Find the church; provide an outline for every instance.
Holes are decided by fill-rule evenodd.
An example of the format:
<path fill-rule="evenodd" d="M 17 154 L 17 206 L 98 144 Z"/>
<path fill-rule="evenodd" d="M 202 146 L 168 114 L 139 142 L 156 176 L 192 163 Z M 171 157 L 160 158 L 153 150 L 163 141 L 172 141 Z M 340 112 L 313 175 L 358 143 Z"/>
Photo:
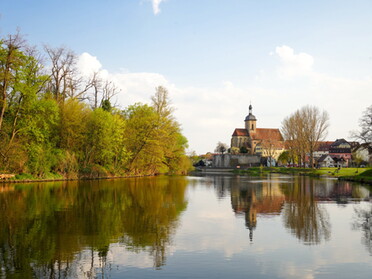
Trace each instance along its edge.
<path fill-rule="evenodd" d="M 245 128 L 236 128 L 232 134 L 231 145 L 231 153 L 235 150 L 240 150 L 237 152 L 259 155 L 265 157 L 269 157 L 273 158 L 277 160 L 279 156 L 284 150 L 284 141 L 279 129 L 265 128 L 256 128 L 257 121 L 256 117 L 252 113 L 252 104 L 249 107 L 249 113 L 244 120 L 245 124 Z"/>

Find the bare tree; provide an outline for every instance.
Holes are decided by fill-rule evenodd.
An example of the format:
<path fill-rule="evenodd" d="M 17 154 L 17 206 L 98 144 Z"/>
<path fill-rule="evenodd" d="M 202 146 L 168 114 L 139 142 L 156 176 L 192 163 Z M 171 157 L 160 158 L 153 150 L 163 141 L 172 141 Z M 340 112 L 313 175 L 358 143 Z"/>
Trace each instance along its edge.
<path fill-rule="evenodd" d="M 68 91 L 72 91 L 76 89 L 78 81 L 76 79 L 76 64 L 77 58 L 75 54 L 70 50 L 66 48 L 62 47 L 56 48 L 52 48 L 48 46 L 43 46 L 47 54 L 51 64 L 50 67 L 50 78 L 49 89 L 52 93 L 55 99 L 59 102 L 63 102 L 72 93 Z"/>
<path fill-rule="evenodd" d="M 220 142 L 219 141 L 215 149 L 215 152 L 224 154 L 227 150 L 228 149 L 227 144 Z"/>
<path fill-rule="evenodd" d="M 327 130 L 329 126 L 329 117 L 327 111 L 320 111 L 317 107 L 311 106 L 305 106 L 283 120 L 282 125 L 282 132 L 289 150 L 297 156 L 299 163 L 304 165 L 306 154 L 309 154 L 311 167 L 314 167 L 314 162 L 313 154 L 317 147 L 320 141 L 324 140 L 327 134 Z"/>
<path fill-rule="evenodd" d="M 325 111 L 320 111 L 317 107 L 311 106 L 304 106 L 300 111 L 301 114 L 304 121 L 304 131 L 305 139 L 307 143 L 309 150 L 308 150 L 310 157 L 310 163 L 313 169 L 314 167 L 314 158 L 313 154 L 318 146 L 320 141 L 324 140 L 327 134 L 327 130 L 329 126 L 329 114 Z"/>
<path fill-rule="evenodd" d="M 50 62 L 50 80 L 48 85 L 48 89 L 53 95 L 56 100 L 63 103 L 66 98 L 75 98 L 81 100 L 86 99 L 86 93 L 92 88 L 99 88 L 98 74 L 94 73 L 90 78 L 86 79 L 79 72 L 77 66 L 77 57 L 74 52 L 64 47 L 54 48 L 47 46 L 43 46 L 46 52 Z"/>
<path fill-rule="evenodd" d="M 352 132 L 352 136 L 356 139 L 360 140 L 364 143 L 368 144 L 370 148 L 371 146 L 372 148 L 372 105 L 369 105 L 363 113 L 361 118 L 359 120 L 359 125 L 361 129 L 362 130 L 358 131 Z"/>
<path fill-rule="evenodd" d="M 170 104 L 169 95 L 168 91 L 165 87 L 161 86 L 157 86 L 159 87 L 156 87 L 156 91 L 155 95 L 151 97 L 152 102 L 155 109 L 158 114 L 167 117 L 171 115 L 173 111 L 173 108 L 169 106 Z"/>
<path fill-rule="evenodd" d="M 297 161 L 300 166 L 304 159 L 304 151 L 306 148 L 302 131 L 301 126 L 302 128 L 302 120 L 300 116 L 298 110 L 296 112 L 284 119 L 282 123 L 282 133 L 285 140 L 286 147 L 294 157 L 293 159 Z"/>
<path fill-rule="evenodd" d="M 93 95 L 93 109 L 96 109 L 98 106 L 98 102 L 99 94 L 100 90 L 101 92 L 102 86 L 103 81 L 101 77 L 100 77 L 98 72 L 94 72 L 92 75 L 91 79 L 92 83 Z"/>
<path fill-rule="evenodd" d="M 107 101 L 111 103 L 111 99 L 121 91 L 119 89 L 113 81 L 106 80 L 103 85 L 102 88 L 102 98 L 100 104 L 102 107 L 103 102 Z"/>

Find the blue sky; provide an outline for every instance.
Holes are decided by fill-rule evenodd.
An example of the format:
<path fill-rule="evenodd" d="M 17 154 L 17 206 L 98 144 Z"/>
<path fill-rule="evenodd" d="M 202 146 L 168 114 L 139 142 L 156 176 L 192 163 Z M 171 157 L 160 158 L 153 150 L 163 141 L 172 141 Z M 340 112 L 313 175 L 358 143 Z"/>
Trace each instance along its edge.
<path fill-rule="evenodd" d="M 40 47 L 44 44 L 56 47 L 65 46 L 73 50 L 82 58 L 80 63 L 84 69 L 99 70 L 116 82 L 122 90 L 117 99 L 117 104 L 123 107 L 138 101 L 148 102 L 157 85 L 167 86 L 176 111 L 176 115 L 190 144 L 190 149 L 199 153 L 212 152 L 218 141 L 229 143 L 234 128 L 241 127 L 251 101 L 258 121 L 257 127 L 279 128 L 284 117 L 304 105 L 314 105 L 329 112 L 331 125 L 327 139 L 349 138 L 349 132 L 358 128 L 358 121 L 363 110 L 372 103 L 372 19 L 370 15 L 372 1 L 302 1 L 194 0 L 134 0 L 82 1 L 1 0 L 0 17 L 0 35 L 12 34 L 18 26 L 29 42 Z"/>

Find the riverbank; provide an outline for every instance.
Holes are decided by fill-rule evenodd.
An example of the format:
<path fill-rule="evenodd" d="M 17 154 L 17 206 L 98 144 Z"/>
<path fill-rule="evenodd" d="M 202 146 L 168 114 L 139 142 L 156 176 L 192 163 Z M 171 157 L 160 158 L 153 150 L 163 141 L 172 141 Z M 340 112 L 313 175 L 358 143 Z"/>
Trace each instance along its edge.
<path fill-rule="evenodd" d="M 318 169 L 302 168 L 296 168 L 274 167 L 254 167 L 256 168 L 242 169 L 237 169 L 233 170 L 233 173 L 238 174 L 248 174 L 254 176 L 270 173 L 274 173 L 289 174 L 293 175 L 295 174 L 300 175 L 304 175 L 318 177 L 323 176 L 336 177 L 341 180 L 353 181 L 372 185 L 372 168 L 340 168 L 342 169 L 334 168 L 322 168 Z"/>
<path fill-rule="evenodd" d="M 57 175 L 51 177 L 45 178 L 37 178 L 33 177 L 30 175 L 26 175 L 22 174 L 24 175 L 16 175 L 11 178 L 7 179 L 0 179 L 0 183 L 6 184 L 11 183 L 24 183 L 45 182 L 49 182 L 68 181 L 89 180 L 106 180 L 110 179 L 131 178 L 141 177 L 152 176 L 157 176 L 152 174 L 150 175 L 129 175 L 113 176 L 105 176 L 89 177 L 87 176 L 70 178 Z"/>

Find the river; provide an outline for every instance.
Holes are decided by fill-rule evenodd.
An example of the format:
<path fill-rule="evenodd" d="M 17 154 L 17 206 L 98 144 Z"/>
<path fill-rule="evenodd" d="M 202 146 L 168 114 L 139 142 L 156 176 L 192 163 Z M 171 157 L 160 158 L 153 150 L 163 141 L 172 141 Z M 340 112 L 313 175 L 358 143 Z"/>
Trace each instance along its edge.
<path fill-rule="evenodd" d="M 330 278 L 370 278 L 372 273 L 372 196 L 370 187 L 328 178 L 317 178 L 272 174 L 264 177 L 234 176 L 230 175 L 190 176 L 186 177 L 170 176 L 106 180 L 16 184 L 0 184 L 0 278 Z"/>

